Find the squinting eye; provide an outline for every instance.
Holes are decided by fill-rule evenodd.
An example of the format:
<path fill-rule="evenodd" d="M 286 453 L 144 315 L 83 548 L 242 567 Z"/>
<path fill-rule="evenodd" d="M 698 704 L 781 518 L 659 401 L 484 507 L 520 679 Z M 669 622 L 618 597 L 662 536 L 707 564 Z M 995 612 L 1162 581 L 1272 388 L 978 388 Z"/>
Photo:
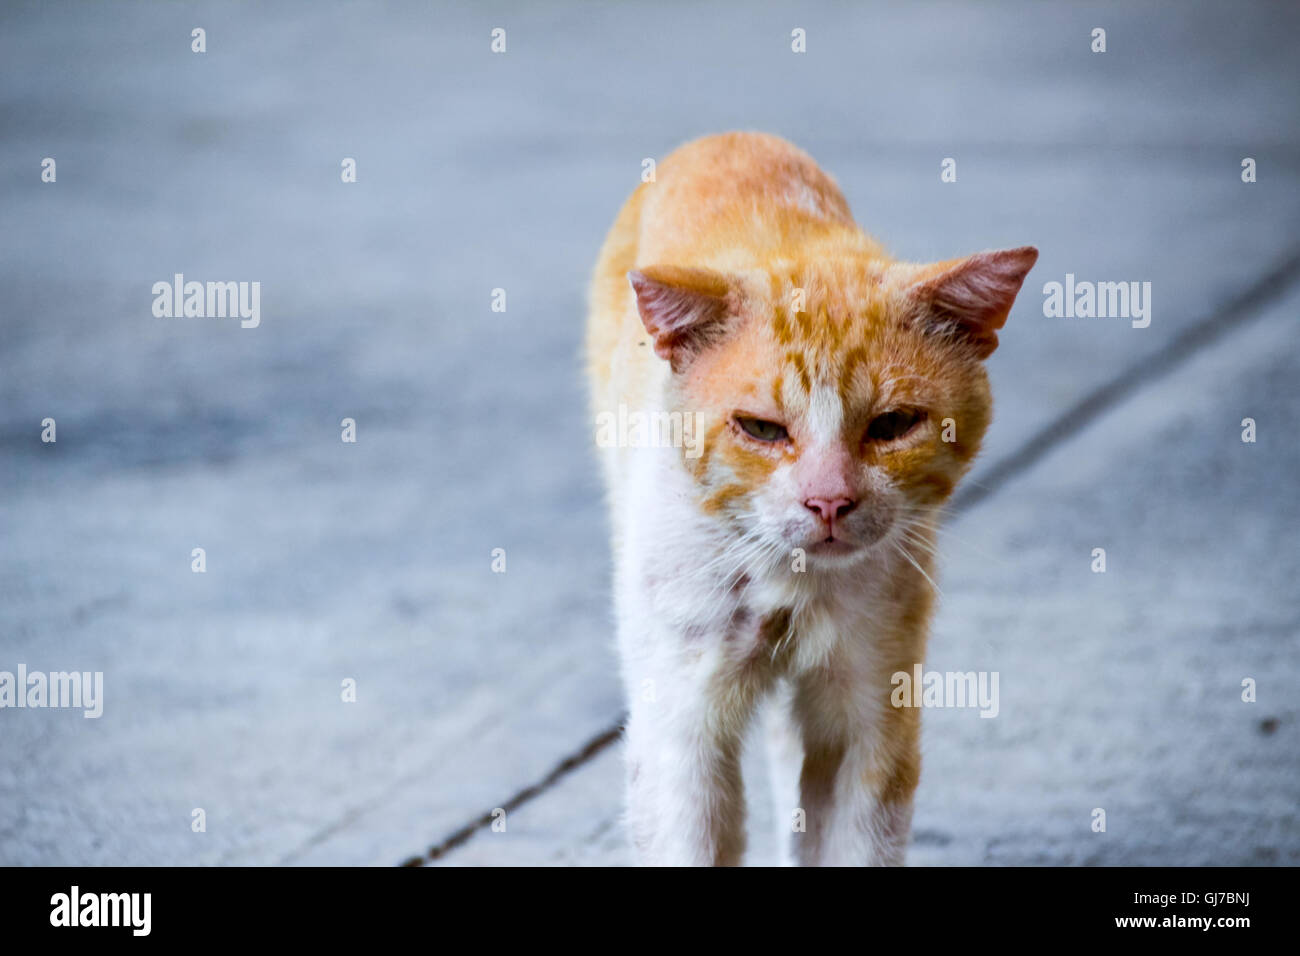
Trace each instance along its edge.
<path fill-rule="evenodd" d="M 867 439 L 874 441 L 888 442 L 896 440 L 905 436 L 924 420 L 926 413 L 916 410 L 897 410 L 882 414 L 871 421 L 867 430 Z"/>
<path fill-rule="evenodd" d="M 787 438 L 788 434 L 785 427 L 774 422 L 752 418 L 736 416 L 735 421 L 747 434 L 758 440 L 766 442 L 774 442 Z"/>

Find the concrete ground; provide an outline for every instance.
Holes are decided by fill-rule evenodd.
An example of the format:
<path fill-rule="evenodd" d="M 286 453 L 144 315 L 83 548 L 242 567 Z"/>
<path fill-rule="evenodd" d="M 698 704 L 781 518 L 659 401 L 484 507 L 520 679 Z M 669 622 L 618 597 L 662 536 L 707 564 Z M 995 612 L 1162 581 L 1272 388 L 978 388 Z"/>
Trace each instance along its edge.
<path fill-rule="evenodd" d="M 1300 64 L 1293 51 L 1300 10 L 1280 4 L 952 4 L 886 6 L 685 4 L 367 5 L 7 5 L 0 14 L 0 288 L 0 669 L 103 671 L 104 716 L 65 710 L 0 710 L 0 864 L 610 864 L 627 862 L 616 729 L 623 708 L 611 643 L 605 527 L 577 356 L 586 278 L 606 228 L 650 159 L 703 132 L 752 127 L 789 136 L 838 178 L 860 222 L 901 257 L 922 260 L 1032 242 L 1042 252 L 991 362 L 997 422 L 944 535 L 943 592 L 928 667 L 1000 672 L 1001 714 L 929 711 L 911 861 L 918 864 L 1300 864 L 1300 574 L 1297 421 L 1300 416 Z M 260 281 L 262 324 L 153 317 L 151 286 L 180 272 L 193 279 Z M 1152 323 L 1044 317 L 1041 287 L 1070 273 L 1082 280 L 1151 282 Z M 776 825 L 753 748 L 751 861 L 771 862 Z M 506 808 L 505 832 L 480 825 L 493 808 Z M 507 28 L 507 53 L 488 51 L 493 27 Z M 358 182 L 340 182 L 342 158 L 356 158 Z M 940 182 L 940 162 L 957 159 L 958 182 Z M 1107 29 L 1107 52 L 1090 52 L 1092 28 Z M 206 29 L 207 53 L 190 52 L 192 28 Z M 807 30 L 807 53 L 789 52 L 794 28 Z M 340 442 L 342 418 L 356 420 L 357 443 Z M 57 420 L 57 443 L 41 443 L 42 419 Z M 1258 182 L 1242 183 L 1242 158 L 1256 159 Z M 41 182 L 42 158 L 57 160 L 57 182 Z M 507 312 L 490 310 L 492 289 L 507 289 Z M 205 548 L 207 572 L 191 573 L 193 548 Z M 1242 419 L 1256 420 L 1257 442 L 1242 443 Z"/>

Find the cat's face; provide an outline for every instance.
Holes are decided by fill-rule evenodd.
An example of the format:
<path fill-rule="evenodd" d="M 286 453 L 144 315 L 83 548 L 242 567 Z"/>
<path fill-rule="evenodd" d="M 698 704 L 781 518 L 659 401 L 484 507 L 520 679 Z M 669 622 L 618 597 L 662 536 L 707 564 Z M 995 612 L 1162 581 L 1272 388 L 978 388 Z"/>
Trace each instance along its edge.
<path fill-rule="evenodd" d="M 773 559 L 803 548 L 810 567 L 851 565 L 879 548 L 906 546 L 912 528 L 948 498 L 978 449 L 991 418 L 991 401 L 983 361 L 996 345 L 996 333 L 1036 253 L 1018 249 L 995 260 L 924 267 L 852 263 L 786 267 L 756 275 L 718 277 L 693 271 L 658 273 L 674 289 L 689 289 L 688 298 L 669 302 L 634 279 L 642 312 L 682 320 L 685 309 L 697 309 L 687 325 L 647 324 L 662 355 L 673 363 L 670 402 L 676 410 L 697 415 L 704 435 L 697 457 L 683 456 L 702 511 Z"/>

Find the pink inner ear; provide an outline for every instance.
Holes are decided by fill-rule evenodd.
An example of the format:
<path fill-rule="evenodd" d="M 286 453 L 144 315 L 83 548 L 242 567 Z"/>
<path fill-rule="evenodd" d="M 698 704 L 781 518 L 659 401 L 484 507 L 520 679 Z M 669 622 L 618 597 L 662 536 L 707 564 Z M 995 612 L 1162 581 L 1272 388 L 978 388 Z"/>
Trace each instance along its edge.
<path fill-rule="evenodd" d="M 715 335 L 729 312 L 728 285 L 723 277 L 707 270 L 666 267 L 651 267 L 644 271 L 634 270 L 628 273 L 628 278 L 636 297 L 638 312 L 647 331 L 652 337 L 656 354 L 672 362 L 676 370 L 684 360 Z"/>
<path fill-rule="evenodd" d="M 1004 324 L 1025 277 L 1037 260 L 1038 252 L 1034 247 L 1022 247 L 1017 249 L 978 253 L 938 276 L 926 280 L 916 286 L 914 292 L 930 309 L 929 321 L 933 328 L 955 328 L 959 336 L 975 344 L 981 358 L 994 352 L 998 343 L 997 332 Z"/>

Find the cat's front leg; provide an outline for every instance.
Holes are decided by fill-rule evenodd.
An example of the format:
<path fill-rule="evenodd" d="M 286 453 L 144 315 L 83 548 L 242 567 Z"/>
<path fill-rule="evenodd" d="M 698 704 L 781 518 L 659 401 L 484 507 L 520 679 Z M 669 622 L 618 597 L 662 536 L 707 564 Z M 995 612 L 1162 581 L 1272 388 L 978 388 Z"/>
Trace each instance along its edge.
<path fill-rule="evenodd" d="M 775 809 L 774 819 L 778 866 L 796 866 L 794 834 L 806 829 L 805 813 L 801 812 L 800 781 L 804 755 L 802 739 L 791 713 L 791 692 L 787 682 L 781 680 L 763 707 L 764 729 L 770 788 Z"/>
<path fill-rule="evenodd" d="M 800 781 L 800 796 L 806 821 L 805 831 L 794 835 L 795 856 L 800 865 L 831 866 L 903 866 L 910 832 L 914 792 L 919 778 L 919 714 L 915 709 L 899 710 L 880 704 L 880 694 L 863 692 L 856 701 L 838 699 L 835 690 L 818 681 L 806 681 L 794 697 L 804 744 L 804 761 Z"/>
<path fill-rule="evenodd" d="M 644 865 L 739 865 L 745 849 L 745 807 L 740 759 L 744 732 L 754 708 L 755 690 L 743 677 L 735 677 L 717 652 L 706 647 L 664 655 L 671 660 L 628 668 L 630 715 L 627 731 L 628 822 L 638 862 Z M 692 636 L 693 641 L 704 642 L 708 639 Z"/>
<path fill-rule="evenodd" d="M 633 711 L 628 728 L 627 772 L 629 825 L 638 864 L 673 866 L 738 866 L 745 850 L 744 800 L 737 745 L 708 736 L 703 726 L 678 730 L 660 725 L 653 717 Z"/>

